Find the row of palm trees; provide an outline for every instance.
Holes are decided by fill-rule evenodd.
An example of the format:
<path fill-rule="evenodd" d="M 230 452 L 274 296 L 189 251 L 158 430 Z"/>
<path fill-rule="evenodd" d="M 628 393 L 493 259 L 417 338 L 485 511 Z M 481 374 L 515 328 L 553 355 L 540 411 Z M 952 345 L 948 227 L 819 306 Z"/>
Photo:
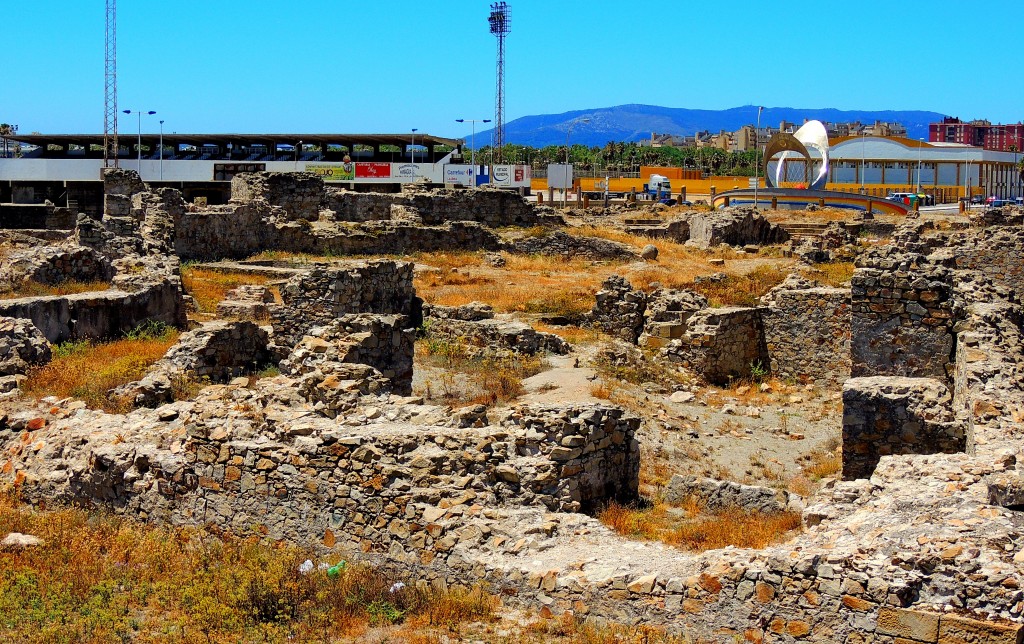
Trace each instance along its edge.
<path fill-rule="evenodd" d="M 572 145 L 568 151 L 568 158 L 577 170 L 587 172 L 638 173 L 641 166 L 677 167 L 696 170 L 710 175 L 755 176 L 756 152 L 730 152 L 716 148 L 685 148 L 641 146 L 633 142 L 618 142 L 610 141 L 603 146 Z M 502 158 L 505 163 L 530 165 L 535 169 L 543 169 L 552 163 L 564 163 L 567 158 L 565 145 L 552 145 L 539 148 L 513 144 L 508 144 L 502 147 Z M 476 151 L 477 164 L 491 164 L 494 150 L 488 145 Z"/>

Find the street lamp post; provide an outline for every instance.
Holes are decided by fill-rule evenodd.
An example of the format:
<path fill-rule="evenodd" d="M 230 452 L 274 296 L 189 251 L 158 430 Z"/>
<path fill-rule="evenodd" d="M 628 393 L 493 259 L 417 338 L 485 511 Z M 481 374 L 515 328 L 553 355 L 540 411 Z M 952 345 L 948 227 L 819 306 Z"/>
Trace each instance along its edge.
<path fill-rule="evenodd" d="M 866 129 L 862 129 L 862 155 L 861 178 L 861 193 L 862 195 L 866 194 L 865 185 L 866 159 L 866 155 L 865 148 L 867 133 Z"/>
<path fill-rule="evenodd" d="M 923 138 L 919 140 L 919 160 L 918 167 L 917 180 L 916 193 L 919 194 L 921 187 L 922 160 L 922 153 L 924 142 Z"/>
<path fill-rule="evenodd" d="M 411 162 L 415 164 L 415 134 L 418 130 L 418 128 L 412 128 L 412 133 L 410 151 Z"/>
<path fill-rule="evenodd" d="M 476 189 L 476 176 L 475 153 L 475 125 L 477 122 L 486 123 L 490 123 L 492 119 L 456 119 L 456 122 L 462 123 L 469 122 L 472 124 L 471 142 L 471 164 L 472 168 L 471 177 L 472 187 Z"/>
<path fill-rule="evenodd" d="M 763 107 L 758 106 L 757 123 L 755 130 L 755 174 L 754 197 L 754 209 L 758 210 L 759 173 L 759 161 L 760 143 L 759 139 L 760 135 L 760 120 Z"/>
<path fill-rule="evenodd" d="M 150 115 L 154 115 L 157 113 L 153 110 L 142 112 L 144 111 L 134 110 L 138 118 L 138 131 L 137 154 L 138 171 L 141 179 L 141 117 L 143 114 Z M 133 113 L 133 111 L 129 109 L 125 109 L 122 113 L 129 114 Z"/>
<path fill-rule="evenodd" d="M 562 209 L 566 208 L 567 193 L 568 187 L 568 175 L 570 160 L 570 135 L 573 127 L 578 123 L 589 123 L 591 119 L 589 118 L 578 118 L 571 121 L 567 129 L 566 138 L 566 160 L 564 168 L 563 195 L 563 200 Z"/>
<path fill-rule="evenodd" d="M 971 204 L 971 198 L 970 189 L 971 181 L 970 170 L 971 160 L 966 160 L 965 187 L 965 206 L 967 210 L 970 210 Z"/>
<path fill-rule="evenodd" d="M 163 128 L 164 120 L 159 120 L 160 128 L 159 156 L 160 165 L 159 166 L 159 172 L 160 180 L 163 181 Z"/>

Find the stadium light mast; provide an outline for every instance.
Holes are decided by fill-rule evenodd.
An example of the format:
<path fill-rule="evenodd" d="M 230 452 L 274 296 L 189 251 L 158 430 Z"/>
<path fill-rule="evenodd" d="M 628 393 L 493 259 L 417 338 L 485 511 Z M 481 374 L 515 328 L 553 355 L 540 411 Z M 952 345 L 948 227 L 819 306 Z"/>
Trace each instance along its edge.
<path fill-rule="evenodd" d="M 503 163 L 504 121 L 505 97 L 504 92 L 505 43 L 506 37 L 510 32 L 510 10 L 508 4 L 503 1 L 491 4 L 491 12 L 488 19 L 490 27 L 490 33 L 496 36 L 497 43 L 496 88 L 495 121 L 492 149 L 492 162 Z"/>
<path fill-rule="evenodd" d="M 106 0 L 105 39 L 105 80 L 104 99 L 105 103 L 104 112 L 104 167 L 119 167 L 119 148 L 117 126 L 118 113 L 117 106 L 116 44 L 116 0 Z"/>

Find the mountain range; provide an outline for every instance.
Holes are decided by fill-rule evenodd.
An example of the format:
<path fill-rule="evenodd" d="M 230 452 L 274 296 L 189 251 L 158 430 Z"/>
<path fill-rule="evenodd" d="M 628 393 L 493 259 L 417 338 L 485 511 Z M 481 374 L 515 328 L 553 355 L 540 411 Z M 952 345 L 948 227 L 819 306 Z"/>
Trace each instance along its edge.
<path fill-rule="evenodd" d="M 705 130 L 716 133 L 721 130 L 734 131 L 745 125 L 757 123 L 758 106 L 745 106 L 721 110 L 674 108 L 635 104 L 573 111 L 560 114 L 525 116 L 506 123 L 505 138 L 507 143 L 539 147 L 565 144 L 567 129 L 572 122 L 571 143 L 601 146 L 610 141 L 638 141 L 650 138 L 652 132 L 682 136 Z M 831 108 L 809 108 L 765 107 L 760 120 L 762 126 L 778 127 L 782 120 L 798 124 L 811 119 L 838 123 L 858 121 L 869 124 L 879 121 L 900 123 L 907 127 L 909 138 L 927 138 L 928 124 L 942 120 L 944 114 L 929 111 L 863 110 L 842 110 Z M 493 130 L 475 132 L 475 139 L 479 148 L 490 142 Z M 468 132 L 464 138 L 468 144 L 472 136 Z"/>

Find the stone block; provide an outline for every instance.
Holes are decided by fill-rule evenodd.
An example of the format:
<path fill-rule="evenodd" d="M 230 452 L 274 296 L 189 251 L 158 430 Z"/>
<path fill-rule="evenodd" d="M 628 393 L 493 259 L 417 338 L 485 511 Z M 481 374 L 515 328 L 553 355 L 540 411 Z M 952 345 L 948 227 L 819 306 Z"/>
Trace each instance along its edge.
<path fill-rule="evenodd" d="M 938 644 L 1024 644 L 1024 625 L 1005 622 L 998 622 L 983 621 L 955 615 L 943 615 L 939 623 L 938 638 Z"/>
<path fill-rule="evenodd" d="M 936 614 L 898 608 L 882 607 L 879 612 L 877 624 L 877 632 L 884 635 L 907 638 L 913 640 L 923 642 L 935 642 L 938 636 L 939 622 L 940 616 Z"/>

